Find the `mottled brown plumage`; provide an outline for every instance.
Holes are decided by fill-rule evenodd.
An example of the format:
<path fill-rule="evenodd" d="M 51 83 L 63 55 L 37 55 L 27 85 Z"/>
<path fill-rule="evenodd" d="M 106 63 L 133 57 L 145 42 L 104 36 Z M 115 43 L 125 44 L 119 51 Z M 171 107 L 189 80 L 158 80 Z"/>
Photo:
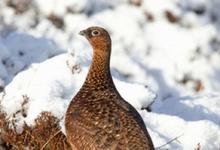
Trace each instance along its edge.
<path fill-rule="evenodd" d="M 81 35 L 85 36 L 93 47 L 93 57 L 91 66 L 85 82 L 80 90 L 73 99 L 70 104 L 66 113 L 65 124 L 67 138 L 73 149 L 80 150 L 154 150 L 153 144 L 142 119 L 136 110 L 122 98 L 116 89 L 111 76 L 110 69 L 111 40 L 109 34 L 105 29 L 98 27 L 91 27 L 80 32 Z"/>

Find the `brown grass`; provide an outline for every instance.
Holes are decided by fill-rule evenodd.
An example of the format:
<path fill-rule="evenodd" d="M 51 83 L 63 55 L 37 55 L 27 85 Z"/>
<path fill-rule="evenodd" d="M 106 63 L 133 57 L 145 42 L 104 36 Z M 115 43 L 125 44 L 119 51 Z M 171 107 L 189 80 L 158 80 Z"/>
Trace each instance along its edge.
<path fill-rule="evenodd" d="M 0 149 L 5 148 L 3 149 L 12 150 L 20 150 L 28 148 L 28 149 L 33 150 L 69 150 L 71 149 L 68 143 L 67 142 L 65 135 L 61 132 L 59 123 L 60 121 L 58 118 L 54 117 L 51 113 L 47 112 L 42 112 L 39 116 L 35 121 L 35 125 L 33 126 L 29 126 L 26 124 L 24 124 L 23 129 L 24 130 L 20 133 L 16 132 L 15 127 L 10 129 L 9 125 L 13 122 L 11 122 L 7 119 L 5 114 L 2 112 L 0 112 Z"/>

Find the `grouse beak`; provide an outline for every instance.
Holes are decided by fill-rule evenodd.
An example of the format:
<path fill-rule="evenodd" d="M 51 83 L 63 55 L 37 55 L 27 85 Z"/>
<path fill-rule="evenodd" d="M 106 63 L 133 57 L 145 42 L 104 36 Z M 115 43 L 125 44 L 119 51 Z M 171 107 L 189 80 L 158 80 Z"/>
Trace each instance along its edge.
<path fill-rule="evenodd" d="M 83 30 L 79 32 L 80 35 L 85 36 L 86 36 L 86 32 L 87 34 L 86 30 Z"/>

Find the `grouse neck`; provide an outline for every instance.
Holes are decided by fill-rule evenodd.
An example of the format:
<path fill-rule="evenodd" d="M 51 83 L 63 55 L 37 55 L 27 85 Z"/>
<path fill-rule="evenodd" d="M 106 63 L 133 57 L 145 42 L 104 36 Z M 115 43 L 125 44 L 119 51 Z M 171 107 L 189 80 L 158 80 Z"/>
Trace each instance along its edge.
<path fill-rule="evenodd" d="M 86 79 L 86 83 L 89 82 L 89 84 L 113 84 L 113 83 L 110 71 L 110 59 L 111 51 L 106 49 L 94 49 L 93 51 L 93 55 L 92 62 L 90 66 L 90 68 Z"/>

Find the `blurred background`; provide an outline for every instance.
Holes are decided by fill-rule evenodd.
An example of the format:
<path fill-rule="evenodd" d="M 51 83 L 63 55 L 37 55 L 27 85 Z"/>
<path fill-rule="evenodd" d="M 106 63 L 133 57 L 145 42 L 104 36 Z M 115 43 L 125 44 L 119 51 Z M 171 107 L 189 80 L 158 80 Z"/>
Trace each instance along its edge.
<path fill-rule="evenodd" d="M 219 32 L 220 16 L 219 10 L 220 6 L 220 0 L 113 0 L 109 1 L 105 0 L 46 0 L 0 0 L 0 77 L 2 86 L 7 85 L 17 73 L 26 68 L 32 63 L 37 62 L 41 62 L 48 58 L 61 53 L 79 51 L 83 53 L 88 53 L 87 49 L 91 49 L 86 41 L 78 35 L 79 31 L 93 25 L 98 25 L 104 27 L 110 32 L 113 43 L 113 48 L 111 65 L 115 75 L 124 80 L 131 82 L 139 82 L 147 85 L 153 88 L 158 93 L 159 99 L 165 99 L 169 97 L 206 92 L 218 92 L 220 87 L 220 36 Z M 39 40 L 29 40 L 35 38 Z M 50 49 L 48 53 L 48 44 Z M 34 53 L 32 51 L 39 51 Z"/>
<path fill-rule="evenodd" d="M 92 49 L 86 40 L 78 35 L 79 31 L 91 26 L 102 26 L 108 30 L 112 39 L 112 45 L 111 70 L 120 92 L 140 113 L 147 126 L 156 148 L 175 138 L 172 142 L 161 149 L 174 149 L 217 150 L 220 146 L 220 96 L 219 92 L 220 84 L 220 0 L 0 0 L 0 96 L 4 91 L 2 104 L 9 115 L 15 114 L 16 124 L 31 123 L 44 110 L 50 111 L 61 120 L 60 126 L 63 126 L 63 116 L 72 97 L 81 86 L 89 66 L 92 55 Z M 66 63 L 71 66 L 72 75 L 66 68 Z M 23 99 L 28 97 L 29 102 L 24 103 Z M 67 61 L 67 56 L 70 56 L 71 61 Z M 141 109 L 146 106 L 147 111 Z M 24 111 L 25 115 L 19 114 Z"/>

